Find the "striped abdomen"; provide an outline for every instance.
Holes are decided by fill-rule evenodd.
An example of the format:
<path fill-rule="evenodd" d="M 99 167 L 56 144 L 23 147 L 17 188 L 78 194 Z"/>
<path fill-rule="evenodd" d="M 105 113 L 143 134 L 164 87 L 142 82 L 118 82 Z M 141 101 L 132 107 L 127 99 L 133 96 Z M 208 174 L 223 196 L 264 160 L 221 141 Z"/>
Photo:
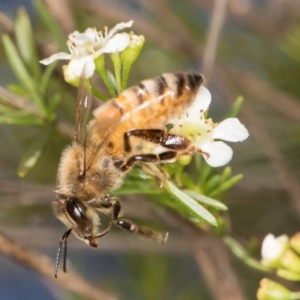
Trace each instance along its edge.
<path fill-rule="evenodd" d="M 204 81 L 204 77 L 198 73 L 166 73 L 161 76 L 142 81 L 140 85 L 132 87 L 124 91 L 115 99 L 111 100 L 94 111 L 94 115 L 98 123 L 102 123 L 101 130 L 108 130 L 112 132 L 109 138 L 109 150 L 116 155 L 120 155 L 124 152 L 123 143 L 123 133 L 133 129 L 162 128 L 173 118 L 177 117 L 188 107 L 192 104 L 199 88 Z M 104 134 L 99 132 L 99 136 Z"/>

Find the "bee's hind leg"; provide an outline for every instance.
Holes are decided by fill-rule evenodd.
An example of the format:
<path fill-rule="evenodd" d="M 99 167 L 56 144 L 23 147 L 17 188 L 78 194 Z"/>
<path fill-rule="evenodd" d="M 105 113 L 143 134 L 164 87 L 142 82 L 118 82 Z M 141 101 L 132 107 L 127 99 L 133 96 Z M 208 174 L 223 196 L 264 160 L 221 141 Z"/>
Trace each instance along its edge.
<path fill-rule="evenodd" d="M 103 201 L 103 207 L 112 209 L 112 222 L 119 227 L 124 230 L 128 232 L 134 233 L 141 236 L 142 237 L 155 240 L 161 244 L 165 244 L 167 240 L 168 236 L 168 233 L 163 234 L 159 232 L 153 230 L 149 228 L 144 226 L 138 225 L 131 221 L 126 219 L 120 219 L 119 217 L 121 210 L 121 206 L 118 200 L 114 197 L 106 196 L 104 200 Z"/>
<path fill-rule="evenodd" d="M 177 152 L 175 151 L 168 151 L 158 154 L 139 154 L 131 156 L 126 162 L 122 162 L 122 165 L 118 160 L 115 164 L 115 166 L 124 172 L 130 169 L 134 164 L 139 162 L 148 163 L 159 163 L 168 162 L 174 160 L 177 156 Z"/>

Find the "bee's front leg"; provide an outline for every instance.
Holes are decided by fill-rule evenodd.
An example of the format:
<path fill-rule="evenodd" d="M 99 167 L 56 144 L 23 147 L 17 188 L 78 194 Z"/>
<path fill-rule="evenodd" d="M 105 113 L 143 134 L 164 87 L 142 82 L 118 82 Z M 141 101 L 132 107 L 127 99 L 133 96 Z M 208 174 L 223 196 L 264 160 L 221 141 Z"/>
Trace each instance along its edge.
<path fill-rule="evenodd" d="M 95 208 L 99 208 L 101 210 L 102 207 L 107 208 L 111 208 L 112 210 L 112 222 L 119 227 L 124 230 L 141 236 L 147 238 L 152 239 L 162 244 L 166 243 L 168 237 L 168 233 L 164 234 L 161 233 L 153 230 L 147 227 L 135 224 L 135 223 L 127 219 L 120 219 L 119 217 L 121 210 L 121 206 L 118 200 L 114 197 L 109 196 L 105 196 L 105 197 L 100 204 L 99 202 Z"/>

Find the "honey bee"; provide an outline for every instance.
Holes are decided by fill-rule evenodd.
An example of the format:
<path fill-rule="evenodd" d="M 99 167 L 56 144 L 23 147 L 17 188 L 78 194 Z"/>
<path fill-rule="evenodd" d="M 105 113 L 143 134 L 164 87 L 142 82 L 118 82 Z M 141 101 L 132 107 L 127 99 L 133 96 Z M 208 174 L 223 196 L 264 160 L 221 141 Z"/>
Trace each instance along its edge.
<path fill-rule="evenodd" d="M 80 239 L 84 241 L 92 247 L 97 247 L 98 239 L 108 233 L 113 224 L 125 230 L 154 240 L 162 244 L 166 242 L 169 233 L 163 234 L 143 226 L 138 225 L 129 220 L 120 218 L 121 205 L 115 197 L 109 194 L 119 188 L 122 184 L 124 176 L 135 164 L 140 163 L 150 167 L 154 171 L 156 166 L 162 163 L 173 161 L 180 155 L 193 154 L 195 150 L 188 139 L 168 132 L 166 126 L 171 120 L 180 116 L 184 110 L 192 105 L 196 98 L 200 87 L 204 81 L 204 77 L 197 73 L 167 73 L 154 78 L 142 81 L 140 85 L 131 87 L 124 91 L 116 98 L 105 103 L 93 111 L 94 119 L 88 122 L 91 104 L 91 94 L 89 85 L 81 77 L 78 95 L 75 117 L 75 133 L 73 143 L 63 151 L 58 169 L 57 182 L 57 187 L 53 204 L 54 213 L 68 228 L 60 240 L 54 272 L 56 278 L 60 253 L 63 243 L 65 248 L 63 268 L 66 272 L 66 255 L 67 239 L 72 231 Z M 100 220 L 99 213 L 109 209 L 112 215 L 111 221 L 106 229 L 102 233 L 98 231 Z"/>

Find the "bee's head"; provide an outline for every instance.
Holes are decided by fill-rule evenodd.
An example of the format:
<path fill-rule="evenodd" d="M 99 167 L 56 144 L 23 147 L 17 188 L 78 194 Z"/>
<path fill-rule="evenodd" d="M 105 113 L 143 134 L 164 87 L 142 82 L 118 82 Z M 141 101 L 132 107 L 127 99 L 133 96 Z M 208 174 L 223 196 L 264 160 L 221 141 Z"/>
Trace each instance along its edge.
<path fill-rule="evenodd" d="M 79 238 L 83 240 L 92 247 L 96 248 L 98 244 L 98 238 L 94 238 L 98 225 L 99 221 L 99 217 L 97 212 L 93 209 L 87 206 L 81 201 L 78 198 L 72 197 L 66 201 L 65 206 L 65 211 L 68 217 L 73 224 L 73 228 L 74 232 Z"/>
<path fill-rule="evenodd" d="M 57 193 L 57 197 L 53 202 L 53 206 L 54 212 L 59 219 L 69 228 L 63 235 L 60 240 L 57 255 L 54 272 L 54 276 L 57 277 L 58 266 L 60 254 L 62 248 L 64 245 L 63 260 L 63 269 L 66 273 L 67 241 L 69 235 L 73 231 L 78 238 L 84 241 L 92 247 L 96 248 L 98 245 L 98 240 L 97 231 L 100 220 L 97 212 L 94 208 L 87 206 L 84 202 L 80 201 L 77 197 L 71 197 L 66 195 L 62 193 Z"/>

